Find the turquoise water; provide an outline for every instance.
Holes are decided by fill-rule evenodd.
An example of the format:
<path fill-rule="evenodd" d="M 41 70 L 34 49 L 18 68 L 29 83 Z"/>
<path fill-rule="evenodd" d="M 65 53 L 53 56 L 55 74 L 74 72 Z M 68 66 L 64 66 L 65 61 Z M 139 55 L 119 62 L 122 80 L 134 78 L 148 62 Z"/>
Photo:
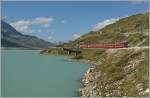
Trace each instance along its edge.
<path fill-rule="evenodd" d="M 69 62 L 65 60 L 69 57 L 61 56 L 55 56 L 45 55 L 39 54 L 39 51 L 35 50 L 2 50 L 2 54 L 1 58 L 2 64 L 2 96 L 13 97 L 72 97 L 77 96 L 77 89 L 81 87 L 80 80 L 81 77 L 86 71 L 90 66 L 90 65 L 78 62 Z"/>

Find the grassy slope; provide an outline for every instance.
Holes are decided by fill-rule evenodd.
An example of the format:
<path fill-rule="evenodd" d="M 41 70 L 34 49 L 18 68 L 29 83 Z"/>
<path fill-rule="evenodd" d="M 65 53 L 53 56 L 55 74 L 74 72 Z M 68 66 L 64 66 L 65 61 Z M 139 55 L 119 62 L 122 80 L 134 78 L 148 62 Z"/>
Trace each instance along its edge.
<path fill-rule="evenodd" d="M 97 63 L 94 69 L 88 74 L 84 77 L 87 81 L 91 81 L 82 89 L 82 96 L 147 96 L 148 94 L 149 93 L 144 93 L 148 88 L 148 71 L 149 67 L 148 60 L 148 49 L 141 49 L 135 50 L 137 49 L 125 50 L 116 50 L 110 49 L 106 50 L 102 49 L 103 50 L 87 50 L 82 53 L 84 54 L 82 54 L 85 59 L 93 61 L 100 62 L 99 64 Z M 88 57 L 87 55 L 88 53 Z"/>
<path fill-rule="evenodd" d="M 89 33 L 84 35 L 72 42 L 70 42 L 63 45 L 66 46 L 73 46 L 77 43 L 80 42 L 89 43 L 87 44 L 100 43 L 113 43 L 119 41 L 125 41 L 129 42 L 130 47 L 131 46 L 135 46 L 139 44 L 141 42 L 140 37 L 140 31 L 138 27 L 136 26 L 141 22 L 143 22 L 143 27 L 144 31 L 143 38 L 143 45 L 148 45 L 148 39 L 149 17 L 149 13 L 146 13 L 142 14 L 138 14 L 134 15 L 124 18 L 121 19 L 115 23 L 109 25 L 98 31 L 92 31 Z"/>
<path fill-rule="evenodd" d="M 144 91 L 148 89 L 148 58 L 148 49 L 140 49 L 138 50 L 134 49 L 128 50 L 106 49 L 100 49 L 96 50 L 84 49 L 86 50 L 82 50 L 82 54 L 77 57 L 74 58 L 79 59 L 85 59 L 95 63 L 95 68 L 89 73 L 84 76 L 84 79 L 89 82 L 85 85 L 85 86 L 81 91 L 81 96 L 146 96 L 149 94 Z M 87 34 L 82 36 L 74 41 L 64 44 L 63 47 L 68 47 L 75 46 L 77 42 L 94 43 L 112 43 L 116 41 L 124 41 L 122 40 L 128 41 L 130 46 L 137 46 L 141 44 L 144 46 L 148 46 L 148 35 L 149 27 L 148 29 L 149 22 L 148 13 L 144 13 L 146 14 L 139 14 L 130 16 L 122 19 L 117 22 L 107 26 L 99 31 L 91 32 Z M 144 24 L 144 34 L 143 41 L 140 40 L 140 36 L 139 29 L 135 27 L 141 20 Z M 59 48 L 60 49 L 49 49 L 49 54 L 67 54 Z"/>
<path fill-rule="evenodd" d="M 84 77 L 89 83 L 83 88 L 81 92 L 81 96 L 149 96 L 147 95 L 149 94 L 144 92 L 148 89 L 148 72 L 149 67 L 148 60 L 148 49 L 144 49 L 134 50 L 136 49 L 128 50 L 110 50 L 112 49 L 107 50 L 107 49 L 92 50 L 88 49 L 90 50 L 83 50 L 81 55 L 75 58 L 81 59 L 82 58 L 88 60 L 92 62 L 96 62 L 96 65 L 94 69 L 88 74 Z M 145 14 L 140 14 L 134 15 L 121 19 L 115 23 L 109 25 L 102 29 L 98 31 L 88 33 L 88 34 L 84 35 L 72 42 L 66 44 L 63 46 L 74 46 L 77 42 L 82 42 L 90 44 L 97 43 L 112 43 L 116 41 L 126 41 L 128 42 L 130 47 L 142 45 L 144 46 L 148 46 L 149 42 L 148 34 L 149 30 L 149 13 L 143 13 Z M 140 39 L 140 32 L 139 28 L 135 27 L 141 22 L 143 22 L 143 29 L 144 33 L 142 42 Z"/>

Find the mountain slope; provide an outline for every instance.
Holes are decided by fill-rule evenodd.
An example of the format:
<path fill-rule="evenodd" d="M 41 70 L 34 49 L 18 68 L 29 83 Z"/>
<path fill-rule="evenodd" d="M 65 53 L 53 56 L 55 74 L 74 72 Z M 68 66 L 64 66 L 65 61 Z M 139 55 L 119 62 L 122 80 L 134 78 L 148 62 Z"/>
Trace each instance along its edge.
<path fill-rule="evenodd" d="M 140 48 L 120 49 L 106 49 L 88 50 L 84 50 L 82 54 L 83 58 L 87 60 L 91 63 L 93 63 L 93 65 L 82 78 L 82 81 L 84 85 L 84 87 L 80 89 L 80 93 L 82 97 L 96 97 L 100 96 L 105 97 L 121 97 L 125 96 L 130 97 L 145 97 L 149 95 L 149 69 L 148 71 L 149 67 L 148 61 L 149 63 L 149 56 L 148 58 L 149 51 L 148 47 L 143 48 L 139 47 Z"/>
<path fill-rule="evenodd" d="M 141 13 L 143 14 L 139 14 L 133 15 L 123 18 L 112 24 L 108 25 L 100 30 L 96 31 L 92 31 L 87 34 L 84 35 L 72 42 L 70 42 L 63 45 L 66 46 L 73 46 L 78 43 L 83 42 L 87 44 L 104 43 L 112 43 L 122 41 L 126 41 L 128 42 L 130 47 L 135 46 L 144 45 L 142 46 L 147 46 L 148 44 L 148 39 L 149 17 L 149 13 Z M 141 40 L 141 28 L 140 24 L 143 24 L 142 28 L 143 30 L 143 36 Z"/>
<path fill-rule="evenodd" d="M 121 19 L 115 23 L 108 25 L 102 29 L 98 31 L 94 31 L 90 32 L 89 33 L 82 36 L 74 41 L 71 41 L 62 45 L 62 47 L 73 47 L 78 43 L 82 42 L 86 44 L 107 43 L 113 43 L 119 41 L 127 41 L 129 45 L 129 47 L 117 49 L 116 48 L 112 49 L 81 49 L 81 54 L 78 55 L 72 58 L 77 59 L 85 61 L 84 62 L 92 64 L 91 68 L 86 72 L 82 78 L 83 87 L 79 89 L 79 93 L 81 97 L 125 97 L 123 96 L 132 97 L 148 97 L 149 95 L 149 54 L 149 19 L 149 13 L 144 13 L 142 14 L 138 14 L 127 17 Z M 56 49 L 54 49 L 50 48 L 45 51 L 49 54 L 56 54 L 64 55 L 68 54 L 60 48 Z M 143 35 L 143 37 L 141 33 L 141 27 L 142 27 Z M 141 23 L 143 26 L 140 26 Z"/>
<path fill-rule="evenodd" d="M 11 26 L 7 23 L 3 21 L 1 21 L 1 46 L 5 48 L 19 48 L 34 49 L 47 48 L 51 46 L 53 46 L 53 44 L 49 42 L 47 42 L 34 36 L 24 35 L 17 31 Z"/>
<path fill-rule="evenodd" d="M 88 49 L 82 50 L 82 55 L 79 57 L 89 61 L 93 65 L 87 72 L 83 77 L 82 80 L 84 87 L 80 89 L 80 93 L 82 97 L 96 97 L 100 96 L 105 97 L 121 97 L 125 96 L 130 97 L 144 97 L 149 96 L 149 69 L 149 56 L 148 58 L 149 51 L 149 47 L 148 49 L 149 43 L 149 13 L 146 13 L 142 14 L 138 14 L 134 15 L 121 19 L 115 23 L 111 24 L 100 30 L 99 31 L 91 32 L 87 34 L 82 36 L 73 42 L 65 45 L 70 45 L 78 43 L 76 42 L 93 43 L 113 43 L 116 41 L 126 41 L 129 43 L 129 47 L 124 49 Z M 138 27 L 139 23 L 143 23 L 143 36 L 141 39 L 140 29 L 142 29 Z"/>

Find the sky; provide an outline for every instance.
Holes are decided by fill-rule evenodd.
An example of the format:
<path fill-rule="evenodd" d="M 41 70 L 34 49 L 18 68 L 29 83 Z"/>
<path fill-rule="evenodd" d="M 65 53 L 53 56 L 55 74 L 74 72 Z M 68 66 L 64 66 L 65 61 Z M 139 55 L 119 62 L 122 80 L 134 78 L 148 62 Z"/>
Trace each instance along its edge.
<path fill-rule="evenodd" d="M 77 1 L 72 2 L 66 1 L 67 2 L 43 1 L 26 1 L 22 2 L 16 1 L 3 1 L 1 11 L 2 9 L 2 19 L 9 23 L 12 26 L 21 33 L 29 35 L 33 35 L 51 42 L 65 42 L 69 40 L 73 40 L 91 31 L 96 31 L 106 26 L 107 25 L 115 22 L 121 18 L 129 16 L 135 14 L 142 13 L 149 10 L 148 3 L 148 2 L 123 1 L 89 1 L 85 2 Z"/>

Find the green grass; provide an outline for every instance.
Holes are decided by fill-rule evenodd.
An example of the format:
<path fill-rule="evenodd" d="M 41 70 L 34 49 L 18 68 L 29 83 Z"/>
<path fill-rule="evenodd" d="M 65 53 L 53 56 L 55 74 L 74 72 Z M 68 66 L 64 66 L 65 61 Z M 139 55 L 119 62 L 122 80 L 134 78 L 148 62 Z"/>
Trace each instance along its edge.
<path fill-rule="evenodd" d="M 140 95 L 140 92 L 138 88 L 137 90 L 137 85 L 142 85 L 141 87 L 143 92 L 148 88 L 149 84 L 148 85 L 149 79 L 148 81 L 149 73 L 149 58 L 149 51 L 148 49 L 138 50 L 133 49 L 129 50 L 118 50 L 114 53 L 108 52 L 107 49 L 83 49 L 81 54 L 77 56 L 73 57 L 73 59 L 83 59 L 92 61 L 97 62 L 101 62 L 101 64 L 99 64 L 95 65 L 95 68 L 92 74 L 94 78 L 97 74 L 101 75 L 95 79 L 91 84 L 92 86 L 95 82 L 97 86 L 97 87 L 102 94 L 101 96 L 106 96 L 108 92 L 110 95 L 108 96 L 126 96 L 130 97 L 143 96 L 149 96 L 146 94 Z M 113 43 L 117 41 L 120 41 L 125 40 L 129 42 L 129 46 L 131 47 L 136 46 L 142 42 L 140 39 L 140 33 L 136 33 L 134 32 L 139 32 L 139 29 L 135 26 L 141 22 L 141 20 L 144 24 L 144 31 L 148 32 L 149 26 L 149 13 L 146 13 L 142 14 L 138 14 L 127 17 L 122 19 L 115 23 L 111 24 L 100 30 L 96 32 L 92 31 L 87 34 L 82 36 L 74 41 L 71 41 L 61 46 L 64 47 L 72 47 L 76 45 L 77 43 L 82 42 L 89 44 L 102 43 Z M 62 48 L 50 48 L 48 52 L 49 54 L 62 55 L 68 55 L 67 52 L 63 51 Z M 149 46 L 149 40 L 148 35 L 144 35 L 143 37 L 143 41 L 142 46 Z M 125 36 L 125 33 L 129 34 L 129 36 Z M 119 94 L 115 92 L 116 91 L 120 92 L 119 93 Z M 98 72 L 95 75 L 94 72 Z"/>
<path fill-rule="evenodd" d="M 128 50 L 118 50 L 117 52 L 113 53 L 107 53 L 105 49 L 96 50 L 92 50 L 88 49 L 90 50 L 85 50 L 83 54 L 84 59 L 95 61 L 103 59 L 103 60 L 102 64 L 98 65 L 95 66 L 94 72 L 98 72 L 100 75 L 101 76 L 96 79 L 95 79 L 94 83 L 97 83 L 98 87 L 100 90 L 99 92 L 103 93 L 102 96 L 106 96 L 107 93 L 110 93 L 109 97 L 114 96 L 126 96 L 130 97 L 144 96 L 148 96 L 147 94 L 139 95 L 140 91 L 137 89 L 137 85 L 141 84 L 142 85 L 141 87 L 143 90 L 143 92 L 147 89 L 149 84 L 148 83 L 149 64 L 148 63 L 148 49 L 138 50 L 135 51 L 134 49 Z M 116 90 L 121 93 L 119 94 L 118 94 L 114 92 Z M 127 67 L 129 66 L 130 64 L 132 68 Z M 120 80 L 121 84 L 118 83 Z M 135 63 L 138 61 L 139 61 L 139 63 Z M 94 78 L 94 75 L 93 76 Z M 108 88 L 105 88 L 106 87 Z"/>
<path fill-rule="evenodd" d="M 112 43 L 116 42 L 125 41 L 129 42 L 129 46 L 136 46 L 141 42 L 140 38 L 141 34 L 140 36 L 140 31 L 138 27 L 137 26 L 141 21 L 143 24 L 143 29 L 144 29 L 143 31 L 147 33 L 148 33 L 149 25 L 149 13 L 142 13 L 144 14 L 140 14 L 132 15 L 128 17 L 123 18 L 118 21 L 115 23 L 109 25 L 98 31 L 92 31 L 82 36 L 74 41 L 70 41 L 67 43 L 63 45 L 66 46 L 70 46 L 72 47 L 78 43 L 83 42 L 86 44 L 90 44 L 103 43 Z M 147 40 L 143 43 L 142 44 L 143 46 L 147 46 L 148 44 L 148 35 L 144 35 L 143 40 L 145 39 Z M 126 36 L 125 34 L 126 33 L 130 36 Z M 138 33 L 134 34 L 135 32 L 139 32 L 139 35 Z"/>

